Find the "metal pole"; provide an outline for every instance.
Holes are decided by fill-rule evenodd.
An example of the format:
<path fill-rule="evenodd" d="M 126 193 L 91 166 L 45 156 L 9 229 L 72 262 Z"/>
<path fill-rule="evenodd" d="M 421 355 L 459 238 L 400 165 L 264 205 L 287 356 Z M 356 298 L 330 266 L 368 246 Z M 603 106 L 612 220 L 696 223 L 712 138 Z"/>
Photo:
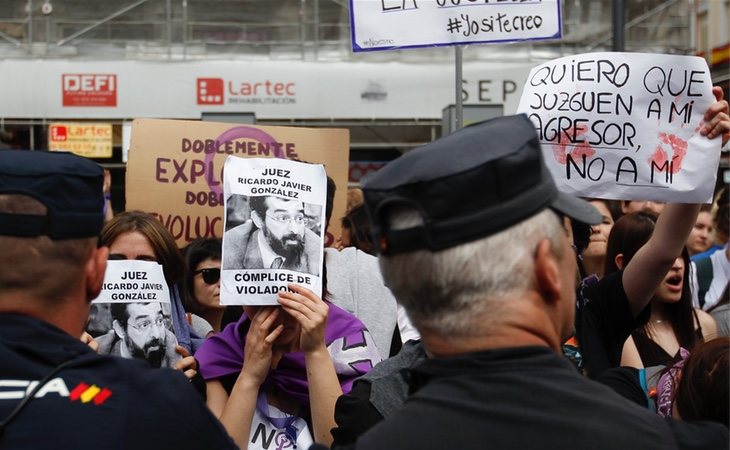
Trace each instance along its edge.
<path fill-rule="evenodd" d="M 300 31 L 301 59 L 305 60 L 306 31 L 305 27 L 306 17 L 306 0 L 300 0 L 299 18 L 300 22 Z"/>
<path fill-rule="evenodd" d="M 171 55 L 172 49 L 171 50 L 172 42 L 172 15 L 171 0 L 166 0 L 166 27 L 168 54 L 168 60 L 171 59 Z"/>
<path fill-rule="evenodd" d="M 33 35 L 33 16 L 32 12 L 33 6 L 32 0 L 27 0 L 27 15 L 28 23 L 27 27 L 28 31 L 27 30 L 28 36 L 28 54 L 32 53 Z"/>
<path fill-rule="evenodd" d="M 314 43 L 314 57 L 315 61 L 318 60 L 319 35 L 320 27 L 319 3 L 319 0 L 314 0 L 314 37 L 313 35 Z"/>
<path fill-rule="evenodd" d="M 182 21 L 182 33 L 183 55 L 183 59 L 186 59 L 187 55 L 187 48 L 188 26 L 188 17 L 187 0 L 182 0 L 182 12 L 183 16 Z"/>
<path fill-rule="evenodd" d="M 463 125 L 463 109 L 462 92 L 463 78 L 462 71 L 463 69 L 462 64 L 463 58 L 462 51 L 462 47 L 457 45 L 455 49 L 455 111 L 454 118 L 455 122 L 453 131 L 460 129 Z"/>
<path fill-rule="evenodd" d="M 61 46 L 68 42 L 73 40 L 91 30 L 133 9 L 148 1 L 149 0 L 139 0 L 134 3 L 123 8 L 114 13 L 109 15 L 104 18 L 61 40 L 56 43 L 57 46 Z M 30 2 L 31 0 L 27 0 Z"/>
<path fill-rule="evenodd" d="M 625 0 L 613 0 L 613 41 L 612 50 L 618 52 L 623 52 L 625 49 Z"/>
<path fill-rule="evenodd" d="M 697 33 L 696 28 L 697 16 L 696 5 L 694 0 L 690 0 L 690 9 L 691 7 L 690 16 L 690 43 L 689 47 L 692 55 L 697 55 Z"/>

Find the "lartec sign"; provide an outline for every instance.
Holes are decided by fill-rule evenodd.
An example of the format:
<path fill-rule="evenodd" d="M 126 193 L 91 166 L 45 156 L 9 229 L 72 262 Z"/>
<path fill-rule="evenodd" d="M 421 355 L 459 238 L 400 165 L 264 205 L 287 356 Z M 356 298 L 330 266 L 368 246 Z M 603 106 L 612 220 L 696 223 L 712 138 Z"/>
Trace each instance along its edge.
<path fill-rule="evenodd" d="M 296 104 L 295 82 L 279 82 L 268 80 L 252 82 L 233 81 L 220 78 L 196 78 L 197 92 L 197 105 L 243 104 Z"/>

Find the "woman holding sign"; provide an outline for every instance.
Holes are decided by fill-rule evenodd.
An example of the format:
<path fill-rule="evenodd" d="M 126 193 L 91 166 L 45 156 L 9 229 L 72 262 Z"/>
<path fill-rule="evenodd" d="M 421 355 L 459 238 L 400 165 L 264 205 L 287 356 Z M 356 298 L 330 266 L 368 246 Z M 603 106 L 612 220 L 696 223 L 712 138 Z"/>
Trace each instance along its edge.
<path fill-rule="evenodd" d="M 182 371 L 191 380 L 197 373 L 195 360 L 190 354 L 195 348 L 189 325 L 186 321 L 177 285 L 181 280 L 185 271 L 183 258 L 168 230 L 152 215 L 139 211 L 127 211 L 117 215 L 103 226 L 100 236 L 100 244 L 110 248 L 110 259 L 153 261 L 158 263 L 163 267 L 164 276 L 170 290 L 171 318 L 174 333 L 179 345 L 176 350 L 183 358 L 175 364 L 175 368 Z"/>
<path fill-rule="evenodd" d="M 268 448 L 272 441 L 280 448 L 307 448 L 314 442 L 330 444 L 332 440 L 330 430 L 335 427 L 334 410 L 336 400 L 344 392 L 348 392 L 354 379 L 368 372 L 380 359 L 380 354 L 364 325 L 352 315 L 319 297 L 310 290 L 295 284 L 288 284 L 289 291 L 280 291 L 277 300 L 280 306 L 244 306 L 245 313 L 237 323 L 227 326 L 222 332 L 210 337 L 196 354 L 207 386 L 207 404 L 241 448 Z"/>
<path fill-rule="evenodd" d="M 640 368 L 660 365 L 671 366 L 681 358 L 682 350 L 691 352 L 695 345 L 716 335 L 716 324 L 710 315 L 701 310 L 693 308 L 689 282 L 689 256 L 685 246 L 680 257 L 676 258 L 669 271 L 655 291 L 651 301 L 651 310 L 648 322 L 635 330 L 625 344 L 620 364 Z M 617 221 L 609 238 L 606 260 L 606 274 L 615 273 L 629 263 L 642 245 L 649 240 L 656 223 L 656 215 L 648 212 L 628 214 Z"/>

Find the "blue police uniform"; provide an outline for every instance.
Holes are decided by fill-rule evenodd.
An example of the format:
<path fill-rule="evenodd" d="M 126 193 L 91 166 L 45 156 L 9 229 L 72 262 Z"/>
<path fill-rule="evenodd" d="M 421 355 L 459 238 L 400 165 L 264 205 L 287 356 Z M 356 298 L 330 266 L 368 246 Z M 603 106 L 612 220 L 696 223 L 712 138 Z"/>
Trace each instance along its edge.
<path fill-rule="evenodd" d="M 0 448 L 5 449 L 175 449 L 230 449 L 237 448 L 220 424 L 203 403 L 183 374 L 170 369 L 151 369 L 144 362 L 96 354 L 85 344 L 50 324 L 28 316 L 0 313 Z M 16 414 L 12 414 L 31 391 L 35 393 Z"/>

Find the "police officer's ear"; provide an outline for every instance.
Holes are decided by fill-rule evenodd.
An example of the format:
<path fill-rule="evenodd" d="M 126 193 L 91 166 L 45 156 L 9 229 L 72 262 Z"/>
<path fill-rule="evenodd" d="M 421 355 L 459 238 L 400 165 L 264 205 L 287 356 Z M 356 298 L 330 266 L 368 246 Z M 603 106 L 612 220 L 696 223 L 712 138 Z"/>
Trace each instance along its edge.
<path fill-rule="evenodd" d="M 120 339 L 124 339 L 126 335 L 126 331 L 125 328 L 118 320 L 114 319 L 112 323 L 112 326 L 116 334 Z"/>
<path fill-rule="evenodd" d="M 108 247 L 99 247 L 97 248 L 93 248 L 89 257 L 86 262 L 85 269 L 86 296 L 89 303 L 94 299 L 97 298 L 102 288 L 106 268 L 109 255 L 109 251 Z"/>
<path fill-rule="evenodd" d="M 548 239 L 544 239 L 539 243 L 535 252 L 534 260 L 535 274 L 537 282 L 537 288 L 543 299 L 547 304 L 551 305 L 555 303 L 562 297 L 561 280 L 560 274 L 561 270 L 554 252 Z"/>

